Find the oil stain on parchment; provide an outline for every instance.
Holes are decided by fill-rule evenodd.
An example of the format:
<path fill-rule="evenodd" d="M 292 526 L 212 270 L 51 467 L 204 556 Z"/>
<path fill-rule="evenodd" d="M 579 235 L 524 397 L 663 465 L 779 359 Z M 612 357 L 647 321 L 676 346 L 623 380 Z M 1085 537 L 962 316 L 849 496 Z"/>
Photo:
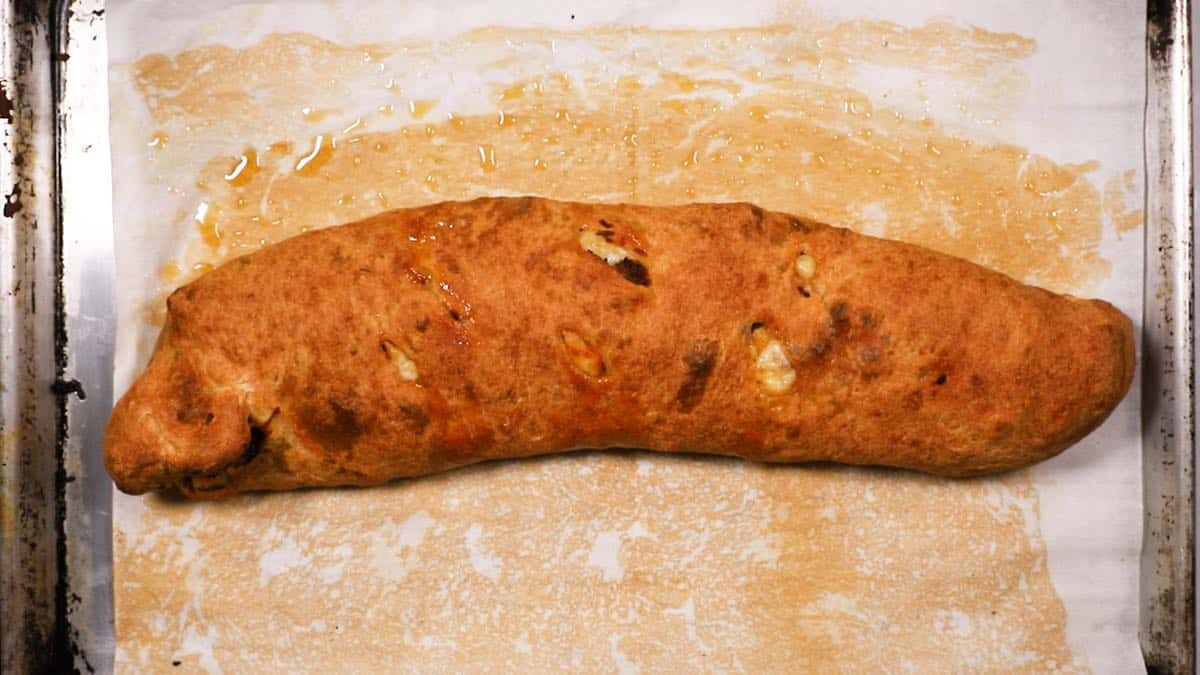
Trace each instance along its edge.
<path fill-rule="evenodd" d="M 1051 584 L 1037 521 L 1037 495 L 1026 475 L 952 483 L 899 472 L 762 466 L 726 460 L 613 453 L 551 458 L 478 467 L 376 489 L 249 497 L 219 504 L 126 501 L 116 532 L 116 599 L 120 662 L 137 671 L 175 660 L 192 670 L 469 669 L 612 671 L 871 671 L 1076 672 L 1087 668 L 1065 643 L 1066 614 Z M 801 30 L 792 25 L 710 32 L 607 29 L 582 34 L 487 29 L 435 44 L 338 46 L 305 35 L 274 35 L 247 49 L 211 47 L 139 60 L 130 73 L 156 127 L 147 137 L 147 162 L 200 196 L 177 226 L 187 255 L 162 263 L 163 292 L 225 259 L 312 228 L 334 225 L 390 208 L 491 194 L 538 194 L 561 199 L 666 203 L 742 200 L 933 247 L 1062 291 L 1082 291 L 1105 276 L 1109 265 L 1096 251 L 1104 228 L 1134 229 L 1142 215 L 1126 206 L 1131 174 L 1097 187 L 1088 179 L 1096 164 L 1063 165 L 1024 148 L 982 140 L 1027 94 L 1020 64 L 1036 47 L 1028 40 L 942 22 L 910 29 L 882 22 L 857 21 Z M 962 112 L 977 134 L 866 93 L 857 83 L 881 67 L 959 83 L 972 92 Z M 217 138 L 252 139 L 185 175 L 170 168 Z M 452 95 L 431 94 L 430 82 L 469 58 L 479 61 L 476 80 L 443 82 Z M 925 80 L 894 96 L 919 101 Z M 354 107 L 367 86 L 378 91 L 370 106 Z M 570 68 L 547 67 L 567 52 L 577 55 Z"/>
<path fill-rule="evenodd" d="M 596 453 L 486 465 L 379 488 L 246 497 L 222 503 L 189 504 L 147 498 L 135 524 L 116 530 L 118 640 L 132 671 L 179 659 L 194 671 L 218 663 L 228 671 L 322 672 L 343 667 L 362 672 L 497 670 L 507 672 L 809 672 L 1077 672 L 1063 637 L 1065 615 L 1047 576 L 1044 548 L 1037 534 L 1036 494 L 1024 478 L 956 483 L 908 474 L 829 467 L 794 469 L 711 458 Z"/>

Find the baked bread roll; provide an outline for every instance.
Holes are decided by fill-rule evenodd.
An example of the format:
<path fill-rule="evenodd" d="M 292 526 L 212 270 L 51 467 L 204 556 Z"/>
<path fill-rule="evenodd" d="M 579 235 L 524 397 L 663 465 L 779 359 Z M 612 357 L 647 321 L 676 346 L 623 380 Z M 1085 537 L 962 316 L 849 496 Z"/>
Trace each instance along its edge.
<path fill-rule="evenodd" d="M 1131 322 L 1110 304 L 1050 293 L 956 258 L 740 203 L 661 207 L 567 203 L 535 198 L 492 198 L 391 211 L 362 221 L 301 235 L 228 262 L 171 294 L 166 323 L 147 369 L 115 407 L 106 434 L 106 464 L 119 489 L 132 493 L 173 488 L 196 498 L 307 486 L 370 485 L 484 461 L 590 448 L 623 447 L 729 455 L 767 462 L 830 462 L 898 467 L 949 477 L 1013 470 L 1055 455 L 1099 425 L 1128 391 L 1135 365 Z"/>

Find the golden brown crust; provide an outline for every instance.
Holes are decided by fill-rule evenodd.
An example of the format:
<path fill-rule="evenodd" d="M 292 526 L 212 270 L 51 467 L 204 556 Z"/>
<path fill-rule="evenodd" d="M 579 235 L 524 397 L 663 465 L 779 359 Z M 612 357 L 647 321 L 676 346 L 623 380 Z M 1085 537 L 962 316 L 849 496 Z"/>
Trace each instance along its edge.
<path fill-rule="evenodd" d="M 196 497 L 320 485 L 369 485 L 482 461 L 593 447 L 630 447 L 725 454 L 772 462 L 828 461 L 893 466 L 955 477 L 1020 468 L 1058 453 L 1100 424 L 1127 392 L 1135 365 L 1130 321 L 1108 303 L 1052 294 L 958 259 L 739 203 L 654 207 L 568 203 L 533 198 L 487 199 L 392 211 L 357 223 L 311 232 L 227 263 L 171 294 L 166 327 L 148 368 L 115 408 L 106 436 L 106 462 L 119 488 L 131 493 L 174 488 Z"/>

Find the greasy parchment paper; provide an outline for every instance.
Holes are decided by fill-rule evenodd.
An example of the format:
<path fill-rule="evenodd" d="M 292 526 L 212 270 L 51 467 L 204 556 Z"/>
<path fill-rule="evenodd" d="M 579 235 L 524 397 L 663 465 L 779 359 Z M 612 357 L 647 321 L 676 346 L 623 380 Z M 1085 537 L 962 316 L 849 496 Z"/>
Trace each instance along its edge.
<path fill-rule="evenodd" d="M 765 2 L 658 3 L 650 10 L 629 2 L 163 2 L 112 0 L 108 7 L 119 320 L 115 390 L 124 392 L 154 343 L 165 294 L 214 263 L 286 236 L 401 206 L 494 193 L 652 203 L 745 200 L 960 255 L 1054 290 L 1106 297 L 1134 318 L 1141 315 L 1143 16 L 1138 2 Z M 114 586 L 119 670 L 220 672 L 448 669 L 638 671 L 927 671 L 1134 672 L 1140 667 L 1136 622 L 1141 511 L 1138 401 L 1131 395 L 1103 427 L 1063 456 L 1016 475 L 956 483 L 896 472 L 823 467 L 768 467 L 723 459 L 598 452 L 486 465 L 375 489 L 311 491 L 200 504 L 117 494 L 114 507 Z"/>

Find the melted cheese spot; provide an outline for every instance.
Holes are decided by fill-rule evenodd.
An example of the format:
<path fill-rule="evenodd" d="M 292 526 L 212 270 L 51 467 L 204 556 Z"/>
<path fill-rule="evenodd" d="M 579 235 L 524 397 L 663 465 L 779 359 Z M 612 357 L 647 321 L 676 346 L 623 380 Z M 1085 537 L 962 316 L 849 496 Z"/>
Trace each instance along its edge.
<path fill-rule="evenodd" d="M 561 334 L 564 345 L 574 365 L 582 372 L 592 377 L 600 377 L 605 374 L 606 368 L 602 358 L 594 348 L 578 334 L 569 330 L 563 330 Z"/>
<path fill-rule="evenodd" d="M 781 393 L 790 389 L 795 382 L 796 374 L 789 361 L 782 345 L 778 340 L 771 340 L 758 354 L 755 363 L 758 379 L 766 390 L 772 393 Z"/>
<path fill-rule="evenodd" d="M 634 257 L 629 251 L 608 241 L 597 232 L 590 230 L 584 230 L 579 237 L 580 245 L 587 251 L 603 259 L 611 266 L 615 266 L 623 260 Z"/>
<path fill-rule="evenodd" d="M 402 380 L 413 382 L 418 379 L 418 370 L 416 364 L 408 355 L 405 351 L 390 341 L 385 340 L 382 344 L 384 350 L 399 374 Z"/>
<path fill-rule="evenodd" d="M 816 267 L 816 261 L 811 255 L 801 253 L 796 259 L 795 266 L 797 274 L 804 279 L 810 279 L 815 275 Z"/>

